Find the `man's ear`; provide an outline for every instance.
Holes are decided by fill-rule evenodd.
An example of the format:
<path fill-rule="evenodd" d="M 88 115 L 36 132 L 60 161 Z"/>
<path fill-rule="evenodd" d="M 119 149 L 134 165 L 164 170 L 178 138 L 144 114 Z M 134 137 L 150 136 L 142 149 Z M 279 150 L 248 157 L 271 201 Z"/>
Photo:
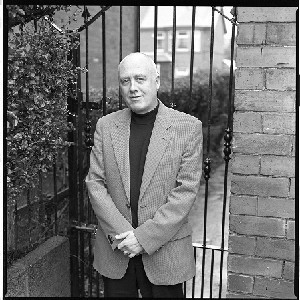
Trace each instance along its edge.
<path fill-rule="evenodd" d="M 160 85 L 160 76 L 158 72 L 157 73 L 156 79 L 156 83 L 157 91 L 159 89 Z"/>

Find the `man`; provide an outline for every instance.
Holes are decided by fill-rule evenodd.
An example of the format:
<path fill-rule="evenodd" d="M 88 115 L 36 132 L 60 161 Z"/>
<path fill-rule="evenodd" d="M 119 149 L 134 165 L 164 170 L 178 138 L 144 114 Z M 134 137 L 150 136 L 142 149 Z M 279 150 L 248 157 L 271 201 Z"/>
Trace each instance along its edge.
<path fill-rule="evenodd" d="M 160 83 L 155 64 L 151 58 L 141 53 L 131 53 L 123 59 L 119 65 L 119 82 L 121 95 L 129 108 L 110 114 L 98 120 L 94 137 L 94 146 L 91 152 L 90 167 L 86 182 L 92 206 L 98 220 L 98 226 L 94 254 L 94 267 L 104 278 L 104 297 L 138 297 L 138 289 L 143 297 L 168 297 L 172 298 L 183 297 L 182 283 L 192 278 L 195 274 L 195 266 L 191 236 L 192 230 L 188 220 L 188 214 L 195 200 L 200 182 L 202 166 L 202 126 L 199 120 L 187 114 L 168 108 L 156 98 Z"/>

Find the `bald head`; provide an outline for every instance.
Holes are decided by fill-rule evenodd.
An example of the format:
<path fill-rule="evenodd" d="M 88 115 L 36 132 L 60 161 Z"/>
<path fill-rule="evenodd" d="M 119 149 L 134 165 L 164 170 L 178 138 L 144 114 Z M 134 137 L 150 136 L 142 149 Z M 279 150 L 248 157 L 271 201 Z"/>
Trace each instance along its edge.
<path fill-rule="evenodd" d="M 130 64 L 133 62 L 138 63 L 136 62 L 143 64 L 143 65 L 145 68 L 149 68 L 149 70 L 154 77 L 159 76 L 158 72 L 157 71 L 156 65 L 150 56 L 140 52 L 133 52 L 135 53 L 131 53 L 123 58 L 123 60 L 119 63 L 118 70 L 118 75 L 120 75 L 120 69 L 122 65 L 127 63 Z"/>

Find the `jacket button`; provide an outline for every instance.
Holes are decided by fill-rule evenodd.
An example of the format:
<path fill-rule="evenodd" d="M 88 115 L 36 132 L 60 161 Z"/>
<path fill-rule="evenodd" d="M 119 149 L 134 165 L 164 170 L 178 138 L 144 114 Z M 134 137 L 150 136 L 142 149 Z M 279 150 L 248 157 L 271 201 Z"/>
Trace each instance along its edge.
<path fill-rule="evenodd" d="M 131 207 L 129 203 L 126 203 L 127 208 L 130 208 Z"/>

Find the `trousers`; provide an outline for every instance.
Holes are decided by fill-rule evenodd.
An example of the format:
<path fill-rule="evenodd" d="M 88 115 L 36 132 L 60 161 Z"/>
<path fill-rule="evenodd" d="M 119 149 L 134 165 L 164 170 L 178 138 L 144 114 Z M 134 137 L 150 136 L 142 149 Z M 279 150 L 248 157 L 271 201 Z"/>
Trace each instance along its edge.
<path fill-rule="evenodd" d="M 184 298 L 182 288 L 182 283 L 174 285 L 155 285 L 150 282 L 145 272 L 142 260 L 142 256 L 138 255 L 130 259 L 125 275 L 120 279 L 111 279 L 103 276 L 104 288 L 104 297 L 129 297 L 138 298 L 140 291 L 141 297 L 154 298 Z"/>

